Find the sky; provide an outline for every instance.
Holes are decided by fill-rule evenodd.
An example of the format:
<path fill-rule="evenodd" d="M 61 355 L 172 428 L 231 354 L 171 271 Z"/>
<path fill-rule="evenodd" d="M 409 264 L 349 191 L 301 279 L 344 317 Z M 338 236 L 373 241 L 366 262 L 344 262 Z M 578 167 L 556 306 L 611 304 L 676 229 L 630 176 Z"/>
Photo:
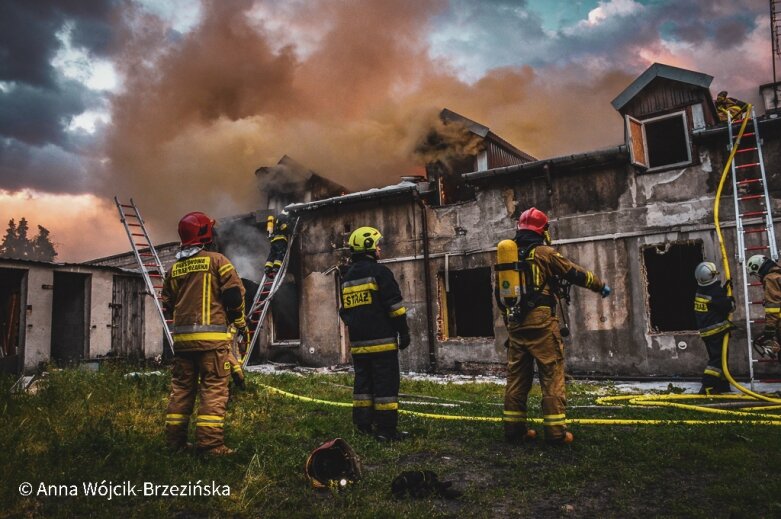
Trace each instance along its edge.
<path fill-rule="evenodd" d="M 731 96 L 758 103 L 758 85 L 773 81 L 768 3 L 762 0 L 39 0 L 0 1 L 0 224 L 23 217 L 50 230 L 61 261 L 79 262 L 129 250 L 112 198 L 136 200 L 155 242 L 175 241 L 177 220 L 187 212 L 200 210 L 216 218 L 253 211 L 261 199 L 253 172 L 260 166 L 274 165 L 284 154 L 354 191 L 396 183 L 402 175 L 421 173 L 422 165 L 413 153 L 444 106 L 484 125 L 520 149 L 539 158 L 592 150 L 623 143 L 623 121 L 609 103 L 654 61 L 713 75 L 712 93 L 727 89 Z"/>

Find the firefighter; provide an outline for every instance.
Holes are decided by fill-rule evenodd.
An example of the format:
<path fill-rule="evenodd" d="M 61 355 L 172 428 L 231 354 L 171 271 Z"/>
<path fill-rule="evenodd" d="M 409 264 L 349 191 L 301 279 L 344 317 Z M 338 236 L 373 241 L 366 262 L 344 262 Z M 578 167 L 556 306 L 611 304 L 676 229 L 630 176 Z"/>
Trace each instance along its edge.
<path fill-rule="evenodd" d="M 716 99 L 715 103 L 717 110 L 717 114 L 720 120 L 725 122 L 728 120 L 728 116 L 733 121 L 742 119 L 742 115 L 748 105 L 744 102 L 735 98 L 728 97 L 728 91 L 720 91 Z"/>
<path fill-rule="evenodd" d="M 746 264 L 747 273 L 759 278 L 763 286 L 764 296 L 765 322 L 763 332 L 753 341 L 755 346 L 765 355 L 776 356 L 781 360 L 781 348 L 780 344 L 781 338 L 781 267 L 768 257 L 761 255 L 753 255 Z"/>
<path fill-rule="evenodd" d="M 290 227 L 290 222 L 287 211 L 283 210 L 276 218 L 269 216 L 267 222 L 267 229 L 270 242 L 270 251 L 264 266 L 264 270 L 267 276 L 273 278 L 281 267 L 288 245 L 288 241 L 291 230 Z"/>
<path fill-rule="evenodd" d="M 405 434 L 398 431 L 398 396 L 400 381 L 398 350 L 407 348 L 411 341 L 406 316 L 406 310 L 399 287 L 391 271 L 386 267 L 377 263 L 380 252 L 381 233 L 373 227 L 360 227 L 350 235 L 351 265 L 342 279 L 341 288 L 342 306 L 339 313 L 348 330 L 354 367 L 353 422 L 359 433 L 374 434 L 377 441 L 394 441 L 403 439 Z"/>
<path fill-rule="evenodd" d="M 715 264 L 711 262 L 701 262 L 695 269 L 695 276 L 698 286 L 694 301 L 694 310 L 699 333 L 705 344 L 708 355 L 708 360 L 702 378 L 702 385 L 699 393 L 708 395 L 726 393 L 731 392 L 730 385 L 723 375 L 721 358 L 724 337 L 734 326 L 727 318 L 734 309 L 734 299 L 726 293 L 729 280 L 723 286 L 719 284 L 718 271 Z"/>
<path fill-rule="evenodd" d="M 503 417 L 505 439 L 512 444 L 536 437 L 536 431 L 526 428 L 527 400 L 533 379 L 533 366 L 536 362 L 542 393 L 543 423 L 546 441 L 553 444 L 571 443 L 575 437 L 565 427 L 565 386 L 563 344 L 556 313 L 556 287 L 565 282 L 587 288 L 606 297 L 611 294 L 611 289 L 593 273 L 568 260 L 550 246 L 551 241 L 547 214 L 535 208 L 530 208 L 520 215 L 514 240 L 518 249 L 519 265 L 527 265 L 522 275 L 529 289 L 516 306 L 508 307 L 497 297 L 498 304 L 503 311 L 509 334 L 508 346 L 508 368 Z"/>
<path fill-rule="evenodd" d="M 192 414 L 197 392 L 201 397 L 195 424 L 197 447 L 201 452 L 218 455 L 233 453 L 224 443 L 224 421 L 228 395 L 228 384 L 231 368 L 232 325 L 242 334 L 246 333 L 244 310 L 244 289 L 238 274 L 228 258 L 212 250 L 214 221 L 203 213 L 195 212 L 186 214 L 179 222 L 178 230 L 181 241 L 181 248 L 164 281 L 162 296 L 162 303 L 166 317 L 173 320 L 173 335 L 175 354 L 171 391 L 166 419 L 167 445 L 173 450 L 186 449 L 189 418 Z"/>

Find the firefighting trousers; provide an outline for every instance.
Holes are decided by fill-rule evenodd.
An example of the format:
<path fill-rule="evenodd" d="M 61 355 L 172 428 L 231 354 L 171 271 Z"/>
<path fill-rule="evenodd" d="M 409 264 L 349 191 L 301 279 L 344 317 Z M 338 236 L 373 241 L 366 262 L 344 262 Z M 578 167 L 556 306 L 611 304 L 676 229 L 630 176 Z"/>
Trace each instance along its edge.
<path fill-rule="evenodd" d="M 511 440 L 524 435 L 526 431 L 527 401 L 533 379 L 534 363 L 536 362 L 542 393 L 542 407 L 545 436 L 547 440 L 557 440 L 564 436 L 566 430 L 565 421 L 566 396 L 565 392 L 563 344 L 560 334 L 557 320 L 550 317 L 542 327 L 524 328 L 513 322 L 508 324 L 509 338 L 507 375 L 503 419 L 506 437 Z"/>
<path fill-rule="evenodd" d="M 376 425 L 377 432 L 392 432 L 396 430 L 398 421 L 398 395 L 400 384 L 400 375 L 398 357 L 398 350 L 353 355 L 354 373 L 355 371 L 353 398 L 353 422 L 356 427 L 362 430 L 367 431 L 371 429 L 372 424 Z"/>
<path fill-rule="evenodd" d="M 264 267 L 268 269 L 269 268 L 279 269 L 281 266 L 288 246 L 287 240 L 282 239 L 275 241 L 270 244 L 270 251 L 265 264 Z"/>
<path fill-rule="evenodd" d="M 228 382 L 231 369 L 229 358 L 229 349 L 225 348 L 219 350 L 176 352 L 172 376 L 172 386 L 166 418 L 166 433 L 168 446 L 174 449 L 186 445 L 189 420 L 194 408 L 197 393 L 201 394 L 199 408 L 195 419 L 197 448 L 210 449 L 224 444 L 224 421 L 228 397 Z"/>
<path fill-rule="evenodd" d="M 721 357 L 722 353 L 723 341 L 724 334 L 719 334 L 713 336 L 702 338 L 707 350 L 708 360 L 702 376 L 702 388 L 705 393 L 709 393 L 710 391 L 719 392 L 730 391 L 730 385 L 723 374 Z"/>

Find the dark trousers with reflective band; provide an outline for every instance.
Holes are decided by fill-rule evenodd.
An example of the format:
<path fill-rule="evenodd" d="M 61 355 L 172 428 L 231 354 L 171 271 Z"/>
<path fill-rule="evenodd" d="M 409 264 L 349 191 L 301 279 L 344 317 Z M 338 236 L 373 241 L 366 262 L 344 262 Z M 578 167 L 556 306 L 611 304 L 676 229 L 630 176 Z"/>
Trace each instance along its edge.
<path fill-rule="evenodd" d="M 706 347 L 708 357 L 708 361 L 705 369 L 703 373 L 702 382 L 703 387 L 706 391 L 709 389 L 717 391 L 730 391 L 730 385 L 724 376 L 722 369 L 722 359 L 721 361 L 724 333 L 702 338 Z"/>
<path fill-rule="evenodd" d="M 228 383 L 231 367 L 229 360 L 229 350 L 225 348 L 219 350 L 176 352 L 172 376 L 172 385 L 166 419 L 166 433 L 168 446 L 175 448 L 185 446 L 187 439 L 189 418 L 193 411 L 197 393 L 200 393 L 200 402 L 196 419 L 196 439 L 198 448 L 212 448 L 224 445 L 224 421 L 228 398 Z"/>
<path fill-rule="evenodd" d="M 368 430 L 374 422 L 378 432 L 391 432 L 396 430 L 398 421 L 398 395 L 400 384 L 400 375 L 398 357 L 398 350 L 373 353 L 353 354 L 353 360 L 355 376 L 354 381 L 353 406 L 353 423 L 360 429 Z"/>
<path fill-rule="evenodd" d="M 265 265 L 266 268 L 280 268 L 286 252 L 288 243 L 287 240 L 282 239 L 271 242 L 270 246 L 270 251 L 267 259 Z"/>
<path fill-rule="evenodd" d="M 543 396 L 542 401 L 543 420 L 546 438 L 553 440 L 561 438 L 566 431 L 565 420 L 566 397 L 565 392 L 563 344 L 561 339 L 557 320 L 550 318 L 542 327 L 522 328 L 516 323 L 509 323 L 508 328 L 510 339 L 508 351 L 507 384 L 505 393 L 504 412 L 503 419 L 506 438 L 511 439 L 524 435 L 526 431 L 527 400 L 533 381 L 534 364 L 536 361 Z"/>

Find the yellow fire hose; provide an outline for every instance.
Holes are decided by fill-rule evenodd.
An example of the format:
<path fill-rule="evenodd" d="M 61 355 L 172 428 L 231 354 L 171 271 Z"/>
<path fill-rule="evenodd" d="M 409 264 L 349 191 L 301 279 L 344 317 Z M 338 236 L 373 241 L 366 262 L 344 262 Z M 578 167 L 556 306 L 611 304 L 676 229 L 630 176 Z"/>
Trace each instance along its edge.
<path fill-rule="evenodd" d="M 781 410 L 781 399 L 775 398 L 752 391 L 739 384 L 732 376 L 728 367 L 729 331 L 724 337 L 722 351 L 722 369 L 727 380 L 744 395 L 686 395 L 682 394 L 605 396 L 595 399 L 598 404 L 609 406 L 673 407 L 684 410 L 701 412 L 728 417 L 732 419 L 691 420 L 671 419 L 616 419 L 578 418 L 565 420 L 567 424 L 593 425 L 708 425 L 741 424 L 781 426 L 781 414 L 770 414 L 765 411 Z M 749 118 L 747 114 L 742 123 L 737 137 L 722 173 L 715 197 L 714 208 L 714 222 L 719 242 L 723 266 L 726 279 L 731 279 L 728 260 L 719 218 L 720 197 Z M 678 402 L 682 400 L 692 401 L 701 400 L 712 402 L 719 400 L 752 401 L 764 401 L 774 405 L 752 407 L 735 410 L 723 409 Z M 430 419 L 491 422 L 501 422 L 503 417 L 491 416 L 466 416 L 429 413 L 400 409 L 399 413 Z M 259 384 L 271 393 L 293 398 L 301 401 L 340 407 L 353 407 L 351 402 L 338 402 L 308 397 L 292 393 L 264 384 Z M 542 424 L 542 418 L 528 418 L 529 423 Z M 752 106 L 748 105 L 745 113 L 750 114 Z M 728 294 L 732 296 L 732 288 L 728 285 Z"/>

